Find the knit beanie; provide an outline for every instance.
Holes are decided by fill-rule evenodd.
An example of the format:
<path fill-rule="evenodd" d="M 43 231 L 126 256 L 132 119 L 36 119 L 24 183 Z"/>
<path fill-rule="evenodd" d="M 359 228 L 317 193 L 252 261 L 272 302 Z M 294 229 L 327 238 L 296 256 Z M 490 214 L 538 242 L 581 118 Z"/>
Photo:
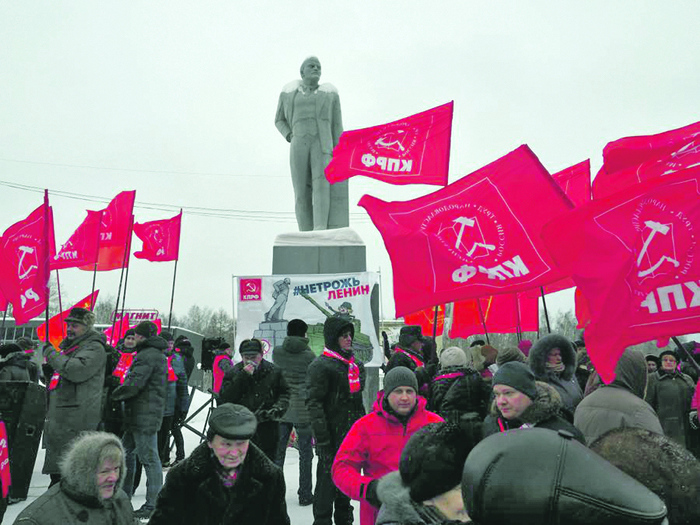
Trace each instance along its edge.
<path fill-rule="evenodd" d="M 416 502 L 422 502 L 447 492 L 453 489 L 460 484 L 464 463 L 474 444 L 467 434 L 461 430 L 459 426 L 450 423 L 442 422 L 425 425 L 413 434 L 403 449 L 399 464 L 399 471 L 403 482 L 409 489 L 411 499 Z"/>
<path fill-rule="evenodd" d="M 446 367 L 457 366 L 465 367 L 467 364 L 467 358 L 465 352 L 461 348 L 457 347 L 449 347 L 442 351 L 439 357 L 440 366 L 444 368 Z"/>
<path fill-rule="evenodd" d="M 158 335 L 158 328 L 156 324 L 150 321 L 141 321 L 135 328 L 135 334 L 141 336 L 145 338 L 149 338 Z"/>
<path fill-rule="evenodd" d="M 135 336 L 136 334 L 135 330 L 132 327 L 125 332 L 124 337 Z"/>
<path fill-rule="evenodd" d="M 418 393 L 418 386 L 417 379 L 413 371 L 406 367 L 398 366 L 393 368 L 385 375 L 383 387 L 384 387 L 384 395 L 387 396 L 395 389 L 399 387 L 411 387 Z"/>
<path fill-rule="evenodd" d="M 517 348 L 513 347 L 507 347 L 500 350 L 496 359 L 496 363 L 499 367 L 509 362 L 517 361 L 523 363 L 525 362 L 526 358 L 523 352 Z"/>
<path fill-rule="evenodd" d="M 500 384 L 508 386 L 526 395 L 533 400 L 537 398 L 537 391 L 535 377 L 533 373 L 528 366 L 523 363 L 517 362 L 509 362 L 500 367 L 494 375 L 492 379 L 492 386 Z"/>
<path fill-rule="evenodd" d="M 287 329 L 287 336 L 293 336 L 304 337 L 308 331 L 308 327 L 307 323 L 300 319 L 294 319 L 288 322 Z"/>

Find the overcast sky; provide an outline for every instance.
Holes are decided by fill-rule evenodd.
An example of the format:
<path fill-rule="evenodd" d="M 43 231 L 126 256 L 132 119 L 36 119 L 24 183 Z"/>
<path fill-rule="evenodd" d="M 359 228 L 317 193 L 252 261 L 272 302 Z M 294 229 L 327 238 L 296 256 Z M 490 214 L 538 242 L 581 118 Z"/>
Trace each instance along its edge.
<path fill-rule="evenodd" d="M 513 1 L 307 2 L 175 1 L 160 2 L 58 1 L 0 1 L 0 231 L 22 218 L 41 203 L 41 193 L 6 186 L 18 184 L 88 196 L 77 199 L 51 193 L 58 245 L 65 242 L 90 209 L 100 209 L 121 190 L 136 189 L 136 222 L 171 217 L 185 207 L 174 312 L 183 314 L 191 304 L 232 310 L 231 275 L 271 274 L 273 241 L 277 234 L 296 230 L 287 143 L 273 125 L 281 86 L 298 77 L 301 61 L 312 53 L 321 59 L 324 81 L 339 89 L 345 130 L 367 127 L 393 120 L 455 100 L 450 177 L 451 182 L 527 142 L 551 173 L 590 157 L 594 172 L 599 168 L 604 144 L 623 136 L 654 133 L 700 121 L 700 40 L 697 36 L 700 2 L 616 1 Z M 359 177 L 350 180 L 351 225 L 367 244 L 368 269 L 382 272 L 385 318 L 394 316 L 390 263 L 379 234 L 356 202 L 366 193 L 387 200 L 406 200 L 436 190 L 427 186 L 397 187 Z M 173 263 L 153 263 L 132 259 L 126 307 L 169 310 Z M 92 274 L 75 269 L 60 272 L 65 303 L 89 294 Z M 116 294 L 119 271 L 98 273 L 97 286 L 105 294 Z M 573 308 L 571 292 L 562 292 L 552 299 L 552 308 Z M 206 209 L 227 210 L 225 218 L 204 214 Z"/>

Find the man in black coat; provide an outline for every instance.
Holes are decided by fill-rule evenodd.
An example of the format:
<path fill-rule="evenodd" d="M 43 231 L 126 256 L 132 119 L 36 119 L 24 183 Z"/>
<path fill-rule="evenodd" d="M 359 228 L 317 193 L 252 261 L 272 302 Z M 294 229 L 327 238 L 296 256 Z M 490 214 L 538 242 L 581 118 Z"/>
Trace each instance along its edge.
<path fill-rule="evenodd" d="M 306 385 L 307 395 L 306 404 L 316 442 L 316 451 L 318 458 L 315 495 L 313 505 L 314 525 L 331 525 L 333 517 L 336 525 L 353 523 L 353 509 L 348 498 L 335 487 L 331 475 L 331 468 L 336 453 L 346 435 L 356 420 L 365 415 L 361 394 L 365 384 L 365 369 L 361 362 L 355 360 L 352 349 L 354 330 L 352 323 L 341 318 L 331 317 L 326 320 L 324 327 L 325 348 L 323 354 L 315 359 L 308 368 Z"/>
<path fill-rule="evenodd" d="M 123 442 L 126 453 L 127 473 L 123 490 L 131 497 L 133 493 L 134 476 L 136 468 L 136 454 L 146 473 L 147 481 L 146 503 L 134 513 L 137 518 L 149 518 L 155 508 L 156 499 L 163 483 L 162 467 L 158 451 L 157 434 L 161 426 L 165 404 L 167 373 L 166 357 L 163 352 L 168 346 L 167 342 L 157 335 L 158 330 L 156 325 L 149 321 L 143 321 L 136 326 L 136 356 L 126 376 L 124 384 L 115 389 L 112 395 L 113 401 L 125 401 L 124 435 Z"/>
<path fill-rule="evenodd" d="M 225 523 L 235 523 L 257 525 L 289 525 L 290 521 L 287 513 L 283 472 L 250 441 L 256 430 L 257 423 L 255 415 L 245 407 L 227 403 L 219 406 L 212 411 L 207 432 L 207 441 L 196 448 L 191 455 L 170 470 L 153 515 L 149 521 L 150 525 L 217 525 Z"/>
<path fill-rule="evenodd" d="M 279 438 L 279 420 L 286 412 L 289 406 L 290 393 L 288 385 L 283 376 L 281 369 L 263 358 L 263 349 L 262 342 L 256 338 L 242 341 L 239 350 L 243 361 L 237 364 L 225 375 L 220 394 L 220 403 L 232 403 L 244 406 L 253 412 L 257 419 L 257 430 L 252 440 L 269 459 L 275 459 Z"/>

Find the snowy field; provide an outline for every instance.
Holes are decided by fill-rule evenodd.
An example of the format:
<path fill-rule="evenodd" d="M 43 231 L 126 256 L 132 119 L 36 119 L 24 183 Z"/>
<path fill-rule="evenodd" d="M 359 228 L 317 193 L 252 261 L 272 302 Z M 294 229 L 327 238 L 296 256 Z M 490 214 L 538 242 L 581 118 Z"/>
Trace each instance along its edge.
<path fill-rule="evenodd" d="M 295 525 L 310 525 L 313 521 L 312 506 L 300 507 L 298 503 L 297 491 L 298 487 L 298 451 L 290 448 L 287 453 L 284 470 L 286 485 L 286 500 L 291 523 Z M 41 474 L 41 469 L 44 459 L 44 450 L 40 448 L 36 462 L 27 500 L 9 506 L 2 523 L 6 525 L 12 524 L 21 511 L 44 492 L 48 489 L 49 476 Z M 138 509 L 145 501 L 146 483 L 145 473 L 142 473 L 141 482 L 132 500 L 133 509 Z M 200 438 L 189 430 L 183 429 L 186 451 L 188 455 L 200 442 Z M 209 397 L 197 390 L 190 411 L 192 413 L 207 402 Z M 193 427 L 202 430 L 207 413 L 206 409 L 198 414 L 189 424 Z M 359 523 L 359 502 L 352 502 L 355 509 L 355 523 Z M 316 461 L 314 461 L 313 471 L 315 476 Z M 170 458 L 174 459 L 174 449 Z M 167 476 L 167 470 L 163 473 Z"/>

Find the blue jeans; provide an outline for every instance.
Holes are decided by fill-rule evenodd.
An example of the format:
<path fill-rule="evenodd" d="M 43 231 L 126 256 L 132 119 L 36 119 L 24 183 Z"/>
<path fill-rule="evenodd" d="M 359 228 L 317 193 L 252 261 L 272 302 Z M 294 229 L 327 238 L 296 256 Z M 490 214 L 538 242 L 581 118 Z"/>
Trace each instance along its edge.
<path fill-rule="evenodd" d="M 157 433 L 148 434 L 134 430 L 126 430 L 123 439 L 123 444 L 126 454 L 126 463 L 127 471 L 123 488 L 127 495 L 132 498 L 134 477 L 137 456 L 145 471 L 147 480 L 146 501 L 144 507 L 154 510 L 157 497 L 162 487 L 163 477 L 162 468 L 158 452 Z"/>
<path fill-rule="evenodd" d="M 297 440 L 299 451 L 299 484 L 298 495 L 300 500 L 311 500 L 313 496 L 312 487 L 312 463 L 314 455 L 312 445 L 312 431 L 310 425 L 306 426 L 295 426 L 291 423 L 279 422 L 279 442 L 275 462 L 280 468 L 284 467 L 287 445 L 292 428 L 296 428 L 297 434 Z"/>

